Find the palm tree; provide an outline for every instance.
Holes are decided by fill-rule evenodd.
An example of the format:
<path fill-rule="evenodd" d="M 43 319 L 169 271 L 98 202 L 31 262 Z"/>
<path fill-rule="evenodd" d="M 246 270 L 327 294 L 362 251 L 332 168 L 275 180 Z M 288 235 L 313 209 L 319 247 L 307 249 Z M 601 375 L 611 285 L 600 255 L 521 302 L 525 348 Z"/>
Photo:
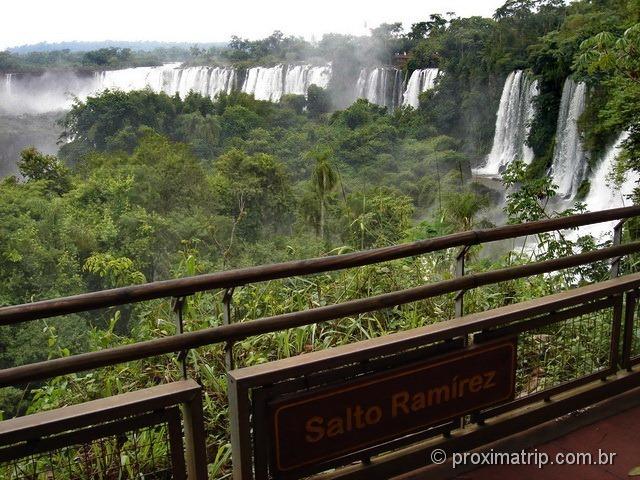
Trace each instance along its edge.
<path fill-rule="evenodd" d="M 315 166 L 313 171 L 312 182 L 319 198 L 320 216 L 320 237 L 324 240 L 325 215 L 326 197 L 335 187 L 338 179 L 337 174 L 331 161 L 332 153 L 330 149 L 316 149 L 308 153 L 308 158 L 315 160 Z"/>

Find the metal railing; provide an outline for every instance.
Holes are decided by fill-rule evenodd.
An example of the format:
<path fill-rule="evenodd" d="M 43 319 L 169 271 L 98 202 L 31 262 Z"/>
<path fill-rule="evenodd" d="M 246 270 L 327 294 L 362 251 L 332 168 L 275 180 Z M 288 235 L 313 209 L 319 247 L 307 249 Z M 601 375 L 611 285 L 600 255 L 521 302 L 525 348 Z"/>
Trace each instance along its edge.
<path fill-rule="evenodd" d="M 163 298 L 173 298 L 178 333 L 172 336 L 0 370 L 0 387 L 16 385 L 170 353 L 179 353 L 181 360 L 189 350 L 221 342 L 226 345 L 225 362 L 228 369 L 234 368 L 232 350 L 235 342 L 255 336 L 379 310 L 457 292 L 455 313 L 458 318 L 464 315 L 463 292 L 483 286 L 608 260 L 612 260 L 612 277 L 618 276 L 620 259 L 628 254 L 640 253 L 640 242 L 621 244 L 623 222 L 640 214 L 640 207 L 636 206 L 466 232 L 400 245 L 341 255 L 267 265 L 126 287 L 56 299 L 0 308 L 0 325 L 9 325 L 32 320 Z M 416 256 L 449 248 L 461 248 L 456 268 L 457 278 L 360 299 L 233 324 L 231 312 L 234 289 L 253 283 L 352 268 Z M 575 382 L 583 383 L 612 374 L 620 361 L 631 369 L 631 356 L 638 353 L 636 329 L 628 312 L 634 309 L 627 300 L 622 359 L 618 351 L 623 305 L 621 299 L 624 292 L 635 292 L 640 286 L 640 278 L 632 275 L 617 282 L 582 288 L 580 295 L 571 300 L 576 309 L 569 318 L 565 312 L 549 316 L 549 305 L 543 300 L 528 307 L 521 317 L 509 317 L 509 322 L 527 319 L 526 327 L 500 322 L 500 314 L 493 317 L 492 324 L 479 332 L 469 330 L 475 319 L 468 316 L 433 326 L 445 340 L 475 334 L 474 341 L 502 334 L 509 329 L 521 339 L 522 358 L 533 358 L 540 339 L 554 337 L 553 325 L 566 325 L 570 320 L 576 332 L 588 331 L 594 325 L 610 325 L 601 331 L 607 339 L 607 356 L 602 345 L 597 346 L 590 371 L 576 370 L 561 383 L 538 385 L 516 399 L 510 408 L 550 397 Z M 613 246 L 580 254 L 485 272 L 465 275 L 464 261 L 470 246 L 609 221 L 619 221 L 614 231 Z M 182 314 L 186 296 L 209 290 L 223 290 L 224 321 L 222 326 L 189 332 L 184 332 Z M 520 382 L 546 366 L 528 364 L 520 367 Z M 475 420 L 480 422 L 498 412 L 479 412 Z M 616 321 L 607 323 L 603 312 L 611 312 Z M 575 303 L 576 298 L 582 298 L 583 307 Z M 554 305 L 555 311 L 563 307 L 561 302 Z M 601 299 L 600 303 L 592 304 L 594 298 Z M 606 300 L 613 295 L 617 300 Z M 544 321 L 535 316 L 544 315 Z"/>
<path fill-rule="evenodd" d="M 450 452 L 470 449 L 513 434 L 620 393 L 640 386 L 640 370 L 619 378 L 618 349 L 621 329 L 623 294 L 640 286 L 640 274 L 633 274 L 592 285 L 399 333 L 314 353 L 233 371 L 229 376 L 235 392 L 230 406 L 235 424 L 231 426 L 234 443 L 234 478 L 264 480 L 273 477 L 267 461 L 269 438 L 264 431 L 253 432 L 253 442 L 249 441 L 250 416 L 260 408 L 260 398 L 266 404 L 279 396 L 337 385 L 344 385 L 369 373 L 381 372 L 431 356 L 462 349 L 467 340 L 474 346 L 515 337 L 517 346 L 516 389 L 513 400 L 413 432 L 380 445 L 366 446 L 341 458 L 298 471 L 291 478 L 298 478 L 337 468 L 323 477 L 352 479 L 390 478 L 400 473 L 424 467 L 432 449 L 444 449 L 450 458 Z"/>
<path fill-rule="evenodd" d="M 202 413 L 201 388 L 194 380 L 185 380 L 127 393 L 5 421 L 0 429 L 0 477 L 7 480 L 67 479 L 106 479 L 128 478 L 167 479 L 206 478 L 206 457 Z"/>

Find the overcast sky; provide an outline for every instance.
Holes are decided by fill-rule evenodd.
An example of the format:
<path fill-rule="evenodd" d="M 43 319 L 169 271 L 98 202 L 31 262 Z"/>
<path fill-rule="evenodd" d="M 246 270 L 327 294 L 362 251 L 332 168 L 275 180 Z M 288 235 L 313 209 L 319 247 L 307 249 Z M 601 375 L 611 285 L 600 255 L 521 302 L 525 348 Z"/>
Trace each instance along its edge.
<path fill-rule="evenodd" d="M 234 34 L 252 39 L 262 38 L 277 29 L 286 33 L 318 38 L 325 32 L 360 34 L 368 33 L 368 29 L 383 22 L 403 22 L 406 26 L 427 18 L 430 13 L 444 13 L 452 11 L 461 16 L 483 15 L 490 16 L 505 0 L 318 0 L 311 2 L 303 0 L 130 0 L 104 0 L 100 2 L 87 0 L 11 0 L 3 2 L 0 23 L 0 49 L 39 42 L 122 40 L 149 40 L 199 42 L 226 41 Z"/>

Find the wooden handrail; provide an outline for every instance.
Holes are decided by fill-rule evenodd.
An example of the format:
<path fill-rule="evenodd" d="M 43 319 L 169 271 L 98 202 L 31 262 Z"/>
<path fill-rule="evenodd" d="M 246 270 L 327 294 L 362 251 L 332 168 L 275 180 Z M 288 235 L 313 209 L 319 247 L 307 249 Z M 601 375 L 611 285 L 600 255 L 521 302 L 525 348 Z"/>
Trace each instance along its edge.
<path fill-rule="evenodd" d="M 201 388 L 193 379 L 178 381 L 89 401 L 77 404 L 14 418 L 3 421 L 0 433 L 0 445 L 4 446 L 26 440 L 31 440 L 77 428 L 84 424 L 97 424 L 123 417 L 136 415 L 166 407 L 188 402 L 200 394 Z"/>
<path fill-rule="evenodd" d="M 487 229 L 468 231 L 426 240 L 347 254 L 294 261 L 246 268 L 131 286 L 0 308 L 0 325 L 8 325 L 24 321 L 161 298 L 186 296 L 202 291 L 224 288 L 231 288 L 248 284 L 302 275 L 333 271 L 415 256 L 439 250 L 509 239 L 551 231 L 640 216 L 640 206 L 632 206 L 570 216 Z"/>
<path fill-rule="evenodd" d="M 0 370 L 0 387 L 4 387 L 146 358 L 163 354 L 183 351 L 212 344 L 241 340 L 249 337 L 341 318 L 404 304 L 462 290 L 467 290 L 486 285 L 578 266 L 633 253 L 640 252 L 640 241 L 590 252 L 577 255 L 485 272 L 362 299 L 244 322 L 190 332 L 138 343 Z M 609 295 L 640 287 L 640 273 L 610 284 L 594 286 L 588 291 L 592 298 L 598 298 L 596 294 Z"/>

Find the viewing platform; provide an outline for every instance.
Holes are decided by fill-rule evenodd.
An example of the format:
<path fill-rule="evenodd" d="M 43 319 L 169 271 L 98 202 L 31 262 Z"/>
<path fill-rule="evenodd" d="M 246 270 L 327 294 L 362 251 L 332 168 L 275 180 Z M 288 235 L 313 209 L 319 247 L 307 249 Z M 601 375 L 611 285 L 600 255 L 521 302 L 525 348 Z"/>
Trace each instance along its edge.
<path fill-rule="evenodd" d="M 171 299 L 176 331 L 160 337 L 0 370 L 0 387 L 19 387 L 89 371 L 97 379 L 104 368 L 166 355 L 180 368 L 180 380 L 155 372 L 141 388 L 0 422 L 0 477 L 15 480 L 105 478 L 185 479 L 232 478 L 237 480 L 474 478 L 624 478 L 640 461 L 640 325 L 637 318 L 640 274 L 635 271 L 640 242 L 625 234 L 626 223 L 640 215 L 640 207 L 635 206 L 461 233 L 367 251 L 234 270 L 132 286 L 0 308 L 0 326 L 160 299 Z M 234 322 L 239 290 L 251 284 L 360 267 L 447 250 L 457 249 L 452 278 L 286 313 Z M 373 311 L 392 315 L 397 308 L 447 296 L 452 300 L 451 316 L 391 333 L 319 349 L 304 354 L 241 364 L 245 339 L 332 322 L 333 326 Z M 586 251 L 469 273 L 465 265 L 472 246 L 589 225 L 614 221 L 612 243 Z M 506 301 L 492 309 L 469 312 L 464 300 L 468 291 L 515 280 L 549 275 L 588 266 L 599 272 L 597 280 L 522 301 Z M 453 470 L 451 462 L 482 452 L 535 452 L 549 455 L 593 453 L 599 450 L 615 457 L 605 465 L 534 465 L 491 465 L 468 472 L 462 463 Z M 220 293 L 221 325 L 187 331 L 183 315 L 190 296 L 215 289 Z M 193 356 L 219 345 L 217 364 L 195 364 Z M 212 408 L 212 395 L 222 396 L 225 408 Z M 230 436 L 213 435 L 212 424 Z"/>
<path fill-rule="evenodd" d="M 640 389 L 635 389 L 626 393 L 602 402 L 596 406 L 582 409 L 510 437 L 495 442 L 473 452 L 475 457 L 458 458 L 459 463 L 453 468 L 451 460 L 442 465 L 433 465 L 421 471 L 396 477 L 403 480 L 414 479 L 500 480 L 515 478 L 523 480 L 565 480 L 569 478 L 578 478 L 586 480 L 627 480 L 640 476 Z M 507 455 L 512 459 L 505 460 Z"/>
<path fill-rule="evenodd" d="M 547 464 L 541 467 L 534 465 L 488 466 L 457 476 L 461 480 L 502 480 L 506 478 L 515 478 L 523 480 L 545 479 L 550 480 L 565 480 L 569 477 L 587 480 L 626 480 L 639 477 L 640 471 L 640 407 L 635 407 L 592 424 L 575 430 L 549 442 L 527 449 L 531 453 L 536 450 L 547 455 L 550 462 L 555 461 L 556 455 L 560 454 L 570 460 L 574 457 L 578 464 L 572 465 Z M 598 462 L 596 464 L 584 464 L 582 459 L 571 455 L 587 453 L 592 456 L 584 461 Z M 581 413 L 585 422 L 589 420 L 590 412 Z M 633 396 L 640 397 L 640 391 L 634 391 Z M 635 468 L 636 473 L 633 477 L 629 475 Z M 613 409 L 616 405 L 610 405 Z"/>

